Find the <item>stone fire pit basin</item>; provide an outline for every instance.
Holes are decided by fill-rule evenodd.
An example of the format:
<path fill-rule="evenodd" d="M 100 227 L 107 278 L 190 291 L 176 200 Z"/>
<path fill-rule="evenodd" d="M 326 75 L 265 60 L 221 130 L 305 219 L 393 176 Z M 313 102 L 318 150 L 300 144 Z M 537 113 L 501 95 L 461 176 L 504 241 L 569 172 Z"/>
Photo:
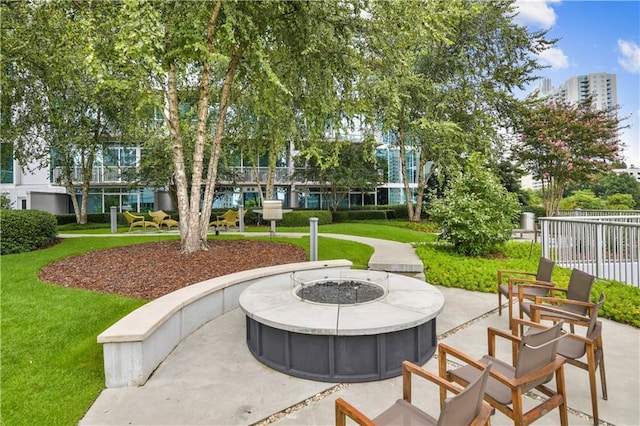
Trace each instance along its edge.
<path fill-rule="evenodd" d="M 240 295 L 239 304 L 246 316 L 246 337 L 249 350 L 262 363 L 276 370 L 296 377 L 327 382 L 362 382 L 380 380 L 400 375 L 402 361 L 407 360 L 420 364 L 427 363 L 437 348 L 436 318 L 444 306 L 444 297 L 434 286 L 412 277 L 389 273 L 385 296 L 366 303 L 345 305 L 323 304 L 305 301 L 295 296 L 296 286 L 291 274 L 276 275 L 255 282 Z M 304 272 L 309 279 L 335 279 L 332 271 L 315 270 Z M 351 276 L 361 275 L 364 282 L 369 271 L 349 270 Z"/>

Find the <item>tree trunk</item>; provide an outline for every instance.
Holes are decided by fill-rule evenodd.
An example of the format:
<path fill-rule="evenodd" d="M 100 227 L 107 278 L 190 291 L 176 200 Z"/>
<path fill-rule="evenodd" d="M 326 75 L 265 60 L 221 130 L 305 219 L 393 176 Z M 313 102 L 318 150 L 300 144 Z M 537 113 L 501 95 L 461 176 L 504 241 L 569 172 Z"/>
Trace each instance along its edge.
<path fill-rule="evenodd" d="M 417 173 L 418 181 L 416 199 L 415 207 L 413 216 L 409 217 L 410 221 L 417 222 L 421 222 L 421 215 L 422 207 L 424 196 L 425 189 L 428 181 L 433 172 L 434 168 L 432 167 L 426 175 L 423 174 L 423 170 L 425 169 L 427 161 L 426 154 L 427 151 L 425 149 L 421 149 L 420 151 L 418 169 Z"/>
<path fill-rule="evenodd" d="M 266 199 L 275 199 L 275 182 L 276 162 L 277 154 L 275 148 L 275 143 L 273 143 L 268 153 L 268 166 L 266 180 Z"/>
<path fill-rule="evenodd" d="M 175 64 L 171 64 L 168 75 L 167 88 L 167 95 L 168 113 L 165 113 L 165 121 L 169 129 L 170 139 L 174 169 L 174 177 L 176 188 L 177 203 L 180 219 L 180 230 L 182 251 L 186 252 L 195 251 L 197 247 L 198 240 L 193 238 L 193 234 L 197 236 L 198 221 L 193 220 L 189 213 L 189 199 L 187 185 L 186 171 L 184 161 L 183 145 L 180 131 L 179 112 L 179 105 L 177 91 L 177 83 L 176 68 Z"/>
<path fill-rule="evenodd" d="M 400 151 L 400 157 L 401 169 L 403 180 L 403 185 L 405 193 L 406 202 L 407 206 L 408 216 L 411 221 L 414 216 L 414 208 L 413 203 L 411 197 L 411 191 L 409 186 L 409 182 L 407 170 L 406 157 L 406 135 L 403 121 L 399 125 L 398 144 Z"/>
<path fill-rule="evenodd" d="M 220 105 L 215 132 L 212 143 L 212 151 L 208 169 L 203 208 L 200 227 L 201 237 L 206 240 L 206 235 L 209 218 L 211 211 L 217 175 L 217 168 L 221 152 L 223 135 L 226 116 L 228 109 L 231 104 L 231 91 L 237 68 L 244 51 L 244 46 L 240 46 L 231 52 L 231 61 L 226 71 L 220 97 Z"/>

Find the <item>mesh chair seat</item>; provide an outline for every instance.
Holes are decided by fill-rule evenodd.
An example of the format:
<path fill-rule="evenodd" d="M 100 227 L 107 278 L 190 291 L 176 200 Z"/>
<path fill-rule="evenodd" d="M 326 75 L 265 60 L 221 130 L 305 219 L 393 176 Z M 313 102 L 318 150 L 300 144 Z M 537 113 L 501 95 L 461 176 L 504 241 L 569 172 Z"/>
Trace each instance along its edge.
<path fill-rule="evenodd" d="M 373 419 L 373 422 L 378 425 L 398 425 L 409 426 L 432 425 L 438 425 L 438 419 L 434 418 L 403 399 L 398 399 L 394 404 L 378 416 Z"/>

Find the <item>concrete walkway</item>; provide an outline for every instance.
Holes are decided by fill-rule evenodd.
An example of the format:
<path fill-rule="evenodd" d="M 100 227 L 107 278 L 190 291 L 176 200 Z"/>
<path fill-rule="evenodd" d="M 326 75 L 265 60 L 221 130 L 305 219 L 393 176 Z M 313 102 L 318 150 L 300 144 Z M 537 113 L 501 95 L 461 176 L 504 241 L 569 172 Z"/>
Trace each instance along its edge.
<path fill-rule="evenodd" d="M 368 415 L 374 416 L 402 396 L 401 377 L 376 382 L 352 384 L 327 383 L 295 378 L 272 370 L 253 358 L 245 344 L 245 319 L 241 311 L 237 309 L 203 326 L 182 342 L 160 366 L 144 386 L 136 388 L 105 389 L 79 424 L 86 425 L 113 425 L 134 424 L 157 425 L 234 425 L 257 424 L 300 425 L 326 425 L 334 423 L 334 402 L 337 397 L 344 397 Z M 602 400 L 599 386 L 599 404 L 601 425 L 640 425 L 640 331 L 635 328 L 602 319 L 609 400 Z M 497 316 L 497 295 L 438 287 L 445 297 L 445 308 L 437 320 L 438 339 L 479 358 L 486 353 L 486 327 L 508 329 L 508 318 Z M 587 372 L 567 364 L 566 375 L 570 425 L 592 424 Z M 376 248 L 369 266 L 386 264 L 411 265 L 418 258 L 414 251 L 404 252 L 408 245 L 369 238 L 322 234 L 327 236 L 364 242 Z M 414 403 L 433 414 L 439 412 L 437 387 L 414 381 Z M 535 423 L 542 425 L 559 425 L 559 417 L 555 409 Z M 498 412 L 491 418 L 494 425 L 513 424 L 507 417 Z M 498 346 L 498 356 L 510 361 L 510 345 Z M 431 371 L 437 372 L 437 361 L 433 358 L 424 367 Z M 528 406 L 535 401 L 528 397 Z"/>

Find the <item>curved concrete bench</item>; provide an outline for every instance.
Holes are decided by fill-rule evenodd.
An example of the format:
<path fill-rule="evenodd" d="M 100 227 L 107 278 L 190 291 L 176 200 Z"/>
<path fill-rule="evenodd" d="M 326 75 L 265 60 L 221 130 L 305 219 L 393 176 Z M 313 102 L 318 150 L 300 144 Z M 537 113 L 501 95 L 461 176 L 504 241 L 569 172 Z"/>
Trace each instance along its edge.
<path fill-rule="evenodd" d="M 143 385 L 158 366 L 184 338 L 206 323 L 238 307 L 238 299 L 243 290 L 259 279 L 289 272 L 318 269 L 349 269 L 353 263 L 346 260 L 321 261 L 294 263 L 254 269 L 218 277 L 186 287 L 156 299 L 130 313 L 99 335 L 96 341 L 103 344 L 103 352 L 106 384 L 107 388 L 138 386 Z"/>

